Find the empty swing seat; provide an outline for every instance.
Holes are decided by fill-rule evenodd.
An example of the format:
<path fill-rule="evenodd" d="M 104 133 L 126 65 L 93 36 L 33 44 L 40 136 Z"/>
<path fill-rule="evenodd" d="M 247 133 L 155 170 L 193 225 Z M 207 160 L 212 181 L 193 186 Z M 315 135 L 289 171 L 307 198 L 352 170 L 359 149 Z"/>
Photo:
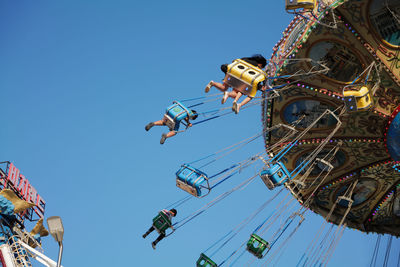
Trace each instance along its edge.
<path fill-rule="evenodd" d="M 290 10 L 300 9 L 304 9 L 304 11 L 311 11 L 315 8 L 316 4 L 316 0 L 286 0 L 286 4 L 285 6 L 287 11 Z"/>
<path fill-rule="evenodd" d="M 236 89 L 242 93 L 248 96 L 253 97 L 256 95 L 259 84 L 265 80 L 266 75 L 264 71 L 257 67 L 250 64 L 245 61 L 240 59 L 236 59 L 232 63 L 228 65 L 226 76 L 224 82 Z"/>
<path fill-rule="evenodd" d="M 268 242 L 263 239 L 259 236 L 253 233 L 247 243 L 247 250 L 255 256 L 260 259 L 264 257 L 267 254 L 265 253 L 264 255 L 264 251 L 268 248 L 267 252 L 269 251 L 270 247 Z"/>
<path fill-rule="evenodd" d="M 334 167 L 331 163 L 325 160 L 320 158 L 317 158 L 314 160 L 318 163 L 323 165 L 323 166 L 319 168 L 326 170 L 324 171 L 331 171 Z"/>
<path fill-rule="evenodd" d="M 176 185 L 180 188 L 196 197 L 204 196 L 208 194 L 211 189 L 209 185 L 208 178 L 207 174 L 187 164 L 183 164 L 180 169 L 176 173 Z M 204 195 L 204 190 L 208 190 L 208 192 Z"/>
<path fill-rule="evenodd" d="M 339 196 L 337 200 L 339 205 L 346 207 L 350 207 L 353 204 L 354 200 L 352 198 L 343 196 Z"/>
<path fill-rule="evenodd" d="M 267 169 L 261 171 L 260 176 L 263 181 L 267 187 L 271 190 L 280 185 L 286 182 L 290 179 L 290 174 L 284 164 L 279 161 L 278 162 L 272 165 Z"/>
<path fill-rule="evenodd" d="M 202 252 L 199 258 L 196 263 L 196 266 L 199 267 L 217 267 L 218 265 L 207 256 L 204 254 Z"/>
<path fill-rule="evenodd" d="M 174 130 L 176 125 L 179 125 L 180 122 L 187 117 L 189 117 L 193 115 L 192 111 L 178 101 L 174 101 L 172 105 L 167 108 L 164 117 L 167 121 L 166 124 L 172 132 L 172 130 Z"/>
<path fill-rule="evenodd" d="M 155 217 L 153 219 L 153 226 L 157 231 L 159 233 L 165 233 L 166 230 L 170 227 L 171 227 L 171 222 L 167 215 L 162 212 L 158 212 L 160 213 Z"/>
<path fill-rule="evenodd" d="M 349 112 L 353 112 L 362 110 L 366 110 L 371 107 L 372 103 L 372 98 L 370 94 L 370 92 L 367 86 L 353 85 L 355 86 L 347 86 L 343 88 L 344 104 L 345 102 L 346 110 Z"/>

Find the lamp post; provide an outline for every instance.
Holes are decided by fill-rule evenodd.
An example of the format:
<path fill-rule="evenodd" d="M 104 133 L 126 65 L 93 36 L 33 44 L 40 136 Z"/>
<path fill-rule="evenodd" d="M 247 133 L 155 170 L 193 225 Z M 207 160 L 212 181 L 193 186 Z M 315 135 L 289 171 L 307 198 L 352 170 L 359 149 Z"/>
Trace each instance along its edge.
<path fill-rule="evenodd" d="M 63 246 L 62 242 L 63 238 L 64 230 L 61 218 L 58 216 L 52 216 L 47 219 L 48 228 L 50 233 L 59 245 L 59 252 L 57 264 L 57 267 L 60 267 L 61 265 L 62 254 L 63 250 Z"/>

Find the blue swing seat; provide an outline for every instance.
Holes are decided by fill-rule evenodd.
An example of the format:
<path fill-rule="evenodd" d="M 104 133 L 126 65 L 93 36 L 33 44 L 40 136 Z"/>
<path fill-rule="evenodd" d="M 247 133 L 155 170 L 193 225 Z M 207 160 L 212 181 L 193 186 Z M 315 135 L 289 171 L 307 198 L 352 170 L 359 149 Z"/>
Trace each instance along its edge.
<path fill-rule="evenodd" d="M 208 180 L 208 175 L 203 172 L 193 167 L 188 164 L 183 164 L 180 169 L 176 173 L 176 185 L 180 188 L 196 197 L 203 197 L 209 193 L 211 189 Z M 204 196 L 204 191 L 208 190 L 208 191 Z"/>
<path fill-rule="evenodd" d="M 263 181 L 270 190 L 271 190 L 280 185 L 286 182 L 290 179 L 290 174 L 284 164 L 279 161 L 278 161 L 267 169 L 261 171 L 260 176 Z"/>
<path fill-rule="evenodd" d="M 189 117 L 193 116 L 193 112 L 181 103 L 178 101 L 174 101 L 172 106 L 167 107 L 166 112 L 164 116 L 167 120 L 166 126 L 167 125 L 171 131 L 174 130 L 176 125 L 179 125 L 180 122 L 187 117 Z"/>

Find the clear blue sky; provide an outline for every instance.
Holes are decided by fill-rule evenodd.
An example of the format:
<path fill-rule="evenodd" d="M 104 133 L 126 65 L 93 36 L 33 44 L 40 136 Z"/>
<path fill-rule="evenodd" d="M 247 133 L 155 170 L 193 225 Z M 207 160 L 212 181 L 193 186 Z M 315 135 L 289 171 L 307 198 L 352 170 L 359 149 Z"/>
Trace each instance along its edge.
<path fill-rule="evenodd" d="M 154 233 L 144 241 L 141 236 L 148 228 L 157 211 L 187 195 L 175 186 L 175 172 L 182 163 L 191 161 L 239 141 L 261 131 L 261 111 L 259 106 L 203 124 L 167 141 L 163 146 L 159 145 L 160 134 L 166 129 L 154 128 L 147 134 L 143 128 L 148 122 L 161 118 L 165 109 L 173 100 L 203 96 L 204 87 L 210 79 L 219 80 L 223 78 L 219 66 L 236 58 L 261 53 L 268 58 L 291 18 L 284 10 L 284 1 L 257 0 L 241 1 L 109 1 L 82 1 L 2 0 L 0 4 L 0 81 L 1 103 L 0 159 L 13 161 L 47 202 L 46 216 L 60 215 L 63 219 L 65 230 L 63 265 L 69 266 L 193 266 L 199 255 L 215 241 L 231 229 L 273 194 L 258 179 L 243 191 L 234 194 L 160 243 L 155 252 L 149 243 L 156 237 Z M 329 266 L 368 266 L 376 237 L 347 229 Z M 323 220 L 310 213 L 295 239 L 276 266 L 294 266 Z M 179 212 L 177 219 L 181 218 L 239 182 L 254 174 L 256 170 L 250 169 L 216 190 L 206 199 L 189 201 Z M 219 263 L 244 241 L 252 230 L 275 207 L 271 204 L 263 214 L 223 251 L 214 258 Z M 50 236 L 42 242 L 47 255 L 56 260 L 58 247 Z M 263 141 L 259 140 L 235 156 L 238 162 L 243 156 L 262 151 Z M 230 162 L 222 162 L 215 165 L 213 170 L 227 166 Z M 244 255 L 241 265 L 252 259 L 250 255 Z M 265 261 L 254 261 L 255 266 Z"/>

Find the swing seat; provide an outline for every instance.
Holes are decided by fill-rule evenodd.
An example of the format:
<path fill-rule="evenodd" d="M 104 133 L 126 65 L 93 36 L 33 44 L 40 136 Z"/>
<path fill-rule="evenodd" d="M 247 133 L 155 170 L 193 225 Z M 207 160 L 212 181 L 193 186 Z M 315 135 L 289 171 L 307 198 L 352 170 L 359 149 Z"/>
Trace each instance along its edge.
<path fill-rule="evenodd" d="M 303 181 L 295 180 L 290 181 L 294 184 L 292 185 L 299 189 L 305 188 L 306 186 L 306 185 Z M 291 188 L 290 191 L 292 191 Z M 293 192 L 292 192 L 293 194 L 295 193 Z"/>
<path fill-rule="evenodd" d="M 166 230 L 172 225 L 171 221 L 168 217 L 167 215 L 160 211 L 158 215 L 157 216 L 153 218 L 153 226 L 157 231 L 160 235 L 160 233 L 165 233 Z"/>
<path fill-rule="evenodd" d="M 344 103 L 345 103 L 346 109 L 348 112 L 352 112 L 369 109 L 372 105 L 372 98 L 370 94 L 370 92 L 367 86 L 362 86 L 358 85 L 352 86 L 354 85 L 350 86 L 347 86 L 343 88 Z"/>
<path fill-rule="evenodd" d="M 193 114 L 191 110 L 178 101 L 174 101 L 172 106 L 167 107 L 166 112 L 164 116 L 167 122 L 166 123 L 170 130 L 171 132 L 175 127 L 175 125 L 180 123 L 181 121 L 187 117 L 191 117 Z"/>
<path fill-rule="evenodd" d="M 188 164 L 183 164 L 180 169 L 176 173 L 176 185 L 180 188 L 187 192 L 196 197 L 203 197 L 209 193 L 211 189 L 209 183 L 207 174 L 193 167 Z M 208 189 L 208 191 L 204 196 L 204 194 Z"/>
<path fill-rule="evenodd" d="M 199 267 L 217 267 L 218 265 L 207 256 L 204 254 L 202 252 L 199 258 L 196 263 L 196 266 Z"/>
<path fill-rule="evenodd" d="M 316 0 L 286 0 L 286 6 L 285 4 L 286 10 L 286 11 L 291 10 L 302 9 L 305 11 L 311 11 L 315 8 L 316 4 Z"/>
<path fill-rule="evenodd" d="M 259 68 L 248 63 L 240 59 L 236 59 L 232 63 L 228 65 L 227 72 L 224 81 L 226 83 L 230 86 L 241 92 L 241 93 L 250 97 L 254 97 L 256 94 L 260 83 L 264 81 L 266 76 L 265 72 Z"/>
<path fill-rule="evenodd" d="M 351 198 L 343 196 L 339 196 L 338 199 L 339 199 L 338 204 L 345 207 L 348 207 L 353 204 L 354 201 Z"/>
<path fill-rule="evenodd" d="M 260 259 L 262 258 L 267 254 L 263 252 L 266 250 L 269 251 L 270 247 L 268 242 L 263 239 L 259 236 L 253 233 L 247 243 L 247 250 L 255 256 Z"/>
<path fill-rule="evenodd" d="M 334 167 L 331 163 L 325 160 L 320 158 L 316 158 L 315 161 L 320 163 L 328 167 L 327 168 L 325 171 L 331 171 Z"/>
<path fill-rule="evenodd" d="M 284 164 L 279 161 L 278 162 L 274 164 L 270 167 L 267 169 L 263 170 L 260 174 L 260 176 L 263 181 L 267 187 L 267 188 L 271 190 L 280 185 L 288 181 L 290 177 L 290 174 Z"/>

